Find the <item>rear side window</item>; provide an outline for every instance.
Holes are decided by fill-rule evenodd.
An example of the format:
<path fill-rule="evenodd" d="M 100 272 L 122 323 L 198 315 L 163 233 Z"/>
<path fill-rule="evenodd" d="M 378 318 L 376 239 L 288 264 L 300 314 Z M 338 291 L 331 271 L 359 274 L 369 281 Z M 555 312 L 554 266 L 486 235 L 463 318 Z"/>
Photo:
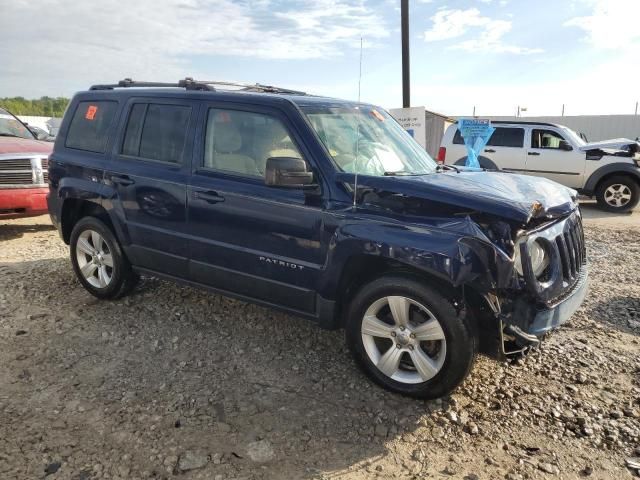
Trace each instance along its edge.
<path fill-rule="evenodd" d="M 84 101 L 79 103 L 71 121 L 67 135 L 65 146 L 69 148 L 98 153 L 105 153 L 107 142 L 111 126 L 118 107 L 118 103 L 114 101 Z"/>
<path fill-rule="evenodd" d="M 186 140 L 191 110 L 190 106 L 176 105 L 148 104 L 139 103 L 133 105 L 129 117 L 122 149 L 124 155 L 171 163 L 181 163 Z"/>
<path fill-rule="evenodd" d="M 524 143 L 524 129 L 520 128 L 497 127 L 487 144 L 489 146 L 518 147 L 523 147 Z M 464 145 L 464 140 L 459 130 L 456 130 L 453 141 L 453 144 Z"/>

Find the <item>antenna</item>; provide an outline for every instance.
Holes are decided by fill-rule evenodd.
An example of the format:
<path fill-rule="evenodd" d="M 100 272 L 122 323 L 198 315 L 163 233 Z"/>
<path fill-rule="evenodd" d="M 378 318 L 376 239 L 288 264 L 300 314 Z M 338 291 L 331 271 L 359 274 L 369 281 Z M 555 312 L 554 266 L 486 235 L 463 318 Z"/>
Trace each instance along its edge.
<path fill-rule="evenodd" d="M 355 166 L 354 194 L 353 197 L 353 207 L 355 210 L 357 201 L 358 169 L 359 150 L 360 128 L 360 111 L 358 115 L 356 146 L 356 156 L 354 164 Z M 363 39 L 361 36 L 360 41 L 360 52 L 359 67 L 358 90 L 358 109 L 360 108 L 361 94 L 362 63 L 363 53 Z"/>

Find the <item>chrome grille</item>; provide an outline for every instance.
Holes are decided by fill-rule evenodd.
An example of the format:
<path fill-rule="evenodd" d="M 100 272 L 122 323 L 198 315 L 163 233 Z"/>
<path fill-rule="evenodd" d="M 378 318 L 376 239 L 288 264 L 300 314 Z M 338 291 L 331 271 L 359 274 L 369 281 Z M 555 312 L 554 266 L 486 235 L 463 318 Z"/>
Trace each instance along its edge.
<path fill-rule="evenodd" d="M 525 279 L 528 289 L 545 303 L 552 303 L 556 300 L 570 293 L 586 273 L 586 254 L 583 229 L 580 212 L 577 210 L 568 217 L 548 227 L 530 234 L 525 242 L 521 247 L 522 251 L 523 265 L 527 265 L 525 272 Z M 529 256 L 529 244 L 536 241 L 544 245 L 549 255 L 549 265 L 543 274 L 536 278 L 531 267 L 531 260 Z"/>
<path fill-rule="evenodd" d="M 33 175 L 30 169 L 29 171 L 25 172 L 6 172 L 0 171 L 0 185 L 33 185 Z"/>
<path fill-rule="evenodd" d="M 21 158 L 19 159 L 0 159 L 0 172 L 10 170 L 10 171 L 17 170 L 26 170 L 31 171 L 31 158 Z"/>

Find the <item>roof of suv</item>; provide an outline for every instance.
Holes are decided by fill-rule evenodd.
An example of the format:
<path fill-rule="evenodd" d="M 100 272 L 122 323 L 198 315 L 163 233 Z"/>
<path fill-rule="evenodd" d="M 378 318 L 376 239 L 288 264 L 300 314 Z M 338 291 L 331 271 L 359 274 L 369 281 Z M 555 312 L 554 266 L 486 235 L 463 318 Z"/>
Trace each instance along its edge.
<path fill-rule="evenodd" d="M 93 93 L 119 97 L 142 96 L 163 96 L 197 98 L 206 98 L 220 100 L 235 100 L 242 99 L 249 103 L 259 103 L 265 105 L 280 105 L 283 101 L 292 102 L 298 105 L 355 105 L 359 103 L 335 98 L 311 95 L 298 91 L 271 86 L 257 84 L 251 85 L 227 82 L 201 82 L 188 78 L 175 84 L 159 82 L 136 82 L 129 79 L 122 80 L 118 84 L 96 85 L 90 87 L 89 91 L 81 92 L 82 96 Z M 220 85 L 224 87 L 236 87 L 236 89 L 222 88 L 215 88 Z"/>

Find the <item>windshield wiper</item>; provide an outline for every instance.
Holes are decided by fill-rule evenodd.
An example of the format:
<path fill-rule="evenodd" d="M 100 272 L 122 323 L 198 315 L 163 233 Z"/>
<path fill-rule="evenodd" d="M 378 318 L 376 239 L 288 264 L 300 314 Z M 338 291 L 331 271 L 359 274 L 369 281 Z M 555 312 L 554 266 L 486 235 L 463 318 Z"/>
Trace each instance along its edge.
<path fill-rule="evenodd" d="M 442 164 L 438 164 L 435 171 L 440 172 L 447 169 L 456 171 L 458 173 L 462 172 L 461 171 L 459 168 L 453 165 Z"/>
<path fill-rule="evenodd" d="M 9 137 L 21 138 L 25 138 L 18 135 L 9 133 L 1 132 L 0 131 L 0 136 Z"/>
<path fill-rule="evenodd" d="M 428 173 L 414 173 L 403 171 L 386 171 L 382 174 L 385 176 L 417 176 L 428 175 Z"/>

